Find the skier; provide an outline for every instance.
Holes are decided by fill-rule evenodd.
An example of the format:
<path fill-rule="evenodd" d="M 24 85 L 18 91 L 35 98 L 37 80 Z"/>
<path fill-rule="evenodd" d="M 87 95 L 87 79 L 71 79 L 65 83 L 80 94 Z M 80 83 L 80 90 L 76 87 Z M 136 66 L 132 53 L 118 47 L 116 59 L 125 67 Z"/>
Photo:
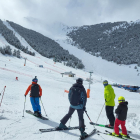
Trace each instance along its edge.
<path fill-rule="evenodd" d="M 121 137 L 130 138 L 127 134 L 127 129 L 126 131 L 125 123 L 127 116 L 128 106 L 127 108 L 128 103 L 123 96 L 120 96 L 118 99 L 119 104 L 116 110 L 115 109 L 116 117 L 114 129 L 115 132 L 112 133 L 112 135 L 114 135 L 118 137 Z M 119 134 L 119 125 L 121 125 L 122 131 L 123 132 Z"/>
<path fill-rule="evenodd" d="M 43 116 L 41 114 L 41 108 L 39 102 L 39 98 L 41 98 L 42 94 L 42 90 L 39 84 L 37 84 L 38 80 L 36 76 L 35 77 L 32 81 L 32 82 L 31 86 L 30 84 L 25 93 L 25 98 L 28 93 L 30 90 L 30 99 L 32 106 L 32 107 L 34 111 L 34 115 L 39 117 Z"/>
<path fill-rule="evenodd" d="M 85 109 L 86 111 L 86 106 L 87 96 L 86 91 L 83 85 L 82 86 L 83 82 L 83 79 L 79 78 L 75 81 L 77 82 L 70 88 L 69 92 L 68 97 L 70 104 L 69 110 L 68 114 L 67 114 L 62 118 L 60 122 L 61 122 L 57 128 L 58 130 L 60 129 L 64 129 L 68 127 L 65 125 L 76 109 L 78 114 L 79 120 L 79 129 L 81 133 L 81 137 L 83 137 L 83 138 L 89 135 L 85 132 L 84 133 L 85 129 L 84 120 L 83 116 Z"/>
<path fill-rule="evenodd" d="M 116 95 L 115 94 L 113 89 L 111 85 L 109 85 L 107 80 L 105 80 L 104 82 L 103 80 L 104 89 L 105 87 L 104 92 L 105 103 L 106 107 L 105 108 L 107 117 L 109 120 L 110 124 L 108 125 L 105 126 L 107 127 L 114 127 L 114 126 L 115 119 L 113 111 L 114 110 L 115 102 L 114 100 Z"/>

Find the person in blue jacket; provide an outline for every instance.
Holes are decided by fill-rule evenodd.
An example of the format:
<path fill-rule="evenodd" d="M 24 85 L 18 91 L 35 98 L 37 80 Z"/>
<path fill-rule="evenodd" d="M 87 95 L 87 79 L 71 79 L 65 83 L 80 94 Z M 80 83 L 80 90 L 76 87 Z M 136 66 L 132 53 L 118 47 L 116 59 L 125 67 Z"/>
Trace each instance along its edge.
<path fill-rule="evenodd" d="M 84 119 L 83 116 L 84 112 L 86 109 L 87 96 L 86 91 L 83 85 L 83 79 L 79 78 L 75 81 L 77 82 L 70 88 L 69 92 L 68 97 L 70 104 L 69 110 L 68 114 L 67 114 L 62 118 L 60 122 L 61 122 L 57 128 L 58 129 L 64 129 L 68 127 L 65 125 L 67 122 L 71 117 L 75 110 L 77 110 L 78 115 L 79 119 L 79 129 L 81 133 L 81 137 L 86 137 L 88 135 L 85 131 L 84 133 L 85 129 Z"/>

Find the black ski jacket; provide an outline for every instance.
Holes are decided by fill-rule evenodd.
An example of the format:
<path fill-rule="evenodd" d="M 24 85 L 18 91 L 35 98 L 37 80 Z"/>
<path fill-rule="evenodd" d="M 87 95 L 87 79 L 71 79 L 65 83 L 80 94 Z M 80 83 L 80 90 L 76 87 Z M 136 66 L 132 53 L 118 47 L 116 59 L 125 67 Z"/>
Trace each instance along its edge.
<path fill-rule="evenodd" d="M 120 103 L 115 111 L 116 115 L 117 113 L 116 117 L 120 120 L 125 121 L 127 117 L 128 106 L 127 108 L 128 103 L 127 100 L 126 102 L 122 102 Z"/>
<path fill-rule="evenodd" d="M 76 88 L 80 88 L 81 90 L 81 97 L 79 103 L 79 105 L 75 106 L 71 105 L 72 108 L 79 109 L 84 109 L 82 108 L 86 106 L 87 98 L 87 96 L 86 91 L 83 85 L 78 83 L 74 83 L 76 84 L 72 84 L 74 85 L 70 88 L 68 96 L 70 102 L 71 102 L 70 99 L 72 92 L 71 93 L 71 88 L 75 87 Z"/>

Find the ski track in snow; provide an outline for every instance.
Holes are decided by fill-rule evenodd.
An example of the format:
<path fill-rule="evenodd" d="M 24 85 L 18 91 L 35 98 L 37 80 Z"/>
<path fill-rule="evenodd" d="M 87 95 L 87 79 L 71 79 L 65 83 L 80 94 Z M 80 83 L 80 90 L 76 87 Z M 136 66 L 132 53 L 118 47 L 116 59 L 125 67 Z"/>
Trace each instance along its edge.
<path fill-rule="evenodd" d="M 80 132 L 77 130 L 54 132 L 43 133 L 39 132 L 39 128 L 51 128 L 55 127 L 59 125 L 60 121 L 68 111 L 69 107 L 68 97 L 68 93 L 65 93 L 64 90 L 68 90 L 74 84 L 77 77 L 82 77 L 85 79 L 89 77 L 89 73 L 85 71 L 81 70 L 77 70 L 63 65 L 59 63 L 54 64 L 53 60 L 43 57 L 37 53 L 35 57 L 29 55 L 22 52 L 22 57 L 27 57 L 27 62 L 25 67 L 23 58 L 19 59 L 18 58 L 0 54 L 0 91 L 2 91 L 3 87 L 6 86 L 5 92 L 2 103 L 0 109 L 0 140 L 67 140 L 75 140 L 79 139 Z M 104 103 L 104 88 L 101 82 L 105 79 L 109 80 L 110 83 L 116 82 L 117 83 L 121 82 L 126 83 L 135 84 L 139 84 L 139 80 L 134 69 L 127 66 L 119 66 L 113 63 L 97 58 L 74 47 L 66 44 L 60 41 L 59 43 L 66 49 L 70 50 L 70 53 L 77 54 L 78 56 L 83 62 L 88 70 L 93 70 L 94 72 L 92 75 L 93 80 L 93 84 L 91 84 L 91 90 L 90 97 L 87 101 L 87 108 L 88 114 L 93 122 L 96 122 Z M 31 82 L 34 76 L 38 76 L 38 83 L 42 88 L 43 94 L 42 98 L 41 98 L 47 114 L 50 120 L 44 121 L 26 113 L 25 112 L 23 117 L 23 110 L 25 99 L 24 94 L 27 88 Z M 118 105 L 117 100 L 119 96 L 124 96 L 129 103 L 128 108 L 128 118 L 126 124 L 127 129 L 133 131 L 133 133 L 129 135 L 136 139 L 140 139 L 140 101 L 140 94 L 121 89 L 114 87 L 116 95 L 115 101 L 116 103 L 115 109 Z M 88 140 L 116 140 L 116 138 L 100 134 L 100 136 L 96 135 L 87 139 Z M 75 111 L 70 121 L 68 121 L 66 125 L 76 126 L 79 124 L 77 112 Z M 105 110 L 104 108 L 97 123 L 104 124 L 108 124 L 106 116 Z M 89 124 L 89 120 L 85 113 L 84 117 L 85 121 L 86 128 L 87 126 L 86 132 L 92 132 L 93 126 Z M 64 74 L 64 78 L 60 73 L 65 71 L 67 72 L 71 71 L 76 74 L 76 77 L 69 77 Z M 25 109 L 32 110 L 29 95 L 26 98 Z M 3 46 L 3 44 L 8 44 L 4 38 L 0 34 L 0 45 Z M 105 128 L 99 127 L 95 127 L 100 131 L 105 132 Z M 87 90 L 89 86 L 87 81 L 84 81 L 84 85 Z M 24 44 L 25 42 L 16 32 L 15 34 L 19 37 L 20 41 Z M 40 103 L 42 111 L 43 116 L 46 116 L 44 111 L 41 103 Z M 44 68 L 37 67 L 43 64 Z M 18 76 L 19 81 L 14 80 Z M 14 47 L 10 45 L 12 49 L 16 49 Z M 1 101 L 2 96 L 1 94 L 0 99 Z M 5 25 L 9 26 L 6 22 Z M 132 64 L 131 67 L 135 67 Z M 114 131 L 109 129 L 108 129 L 110 131 Z"/>

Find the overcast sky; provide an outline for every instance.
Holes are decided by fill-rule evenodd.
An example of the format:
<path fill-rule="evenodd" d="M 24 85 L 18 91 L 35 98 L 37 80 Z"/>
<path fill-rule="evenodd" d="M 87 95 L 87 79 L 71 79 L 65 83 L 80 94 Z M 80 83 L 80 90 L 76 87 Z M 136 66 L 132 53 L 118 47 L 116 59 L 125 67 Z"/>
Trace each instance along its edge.
<path fill-rule="evenodd" d="M 0 0 L 0 19 L 4 20 L 5 19 L 20 23 L 23 19 L 25 17 L 30 17 L 40 19 L 47 22 L 52 23 L 58 21 L 68 25 L 88 25 L 106 22 L 125 21 L 134 21 L 138 19 L 140 19 L 140 0 Z"/>

